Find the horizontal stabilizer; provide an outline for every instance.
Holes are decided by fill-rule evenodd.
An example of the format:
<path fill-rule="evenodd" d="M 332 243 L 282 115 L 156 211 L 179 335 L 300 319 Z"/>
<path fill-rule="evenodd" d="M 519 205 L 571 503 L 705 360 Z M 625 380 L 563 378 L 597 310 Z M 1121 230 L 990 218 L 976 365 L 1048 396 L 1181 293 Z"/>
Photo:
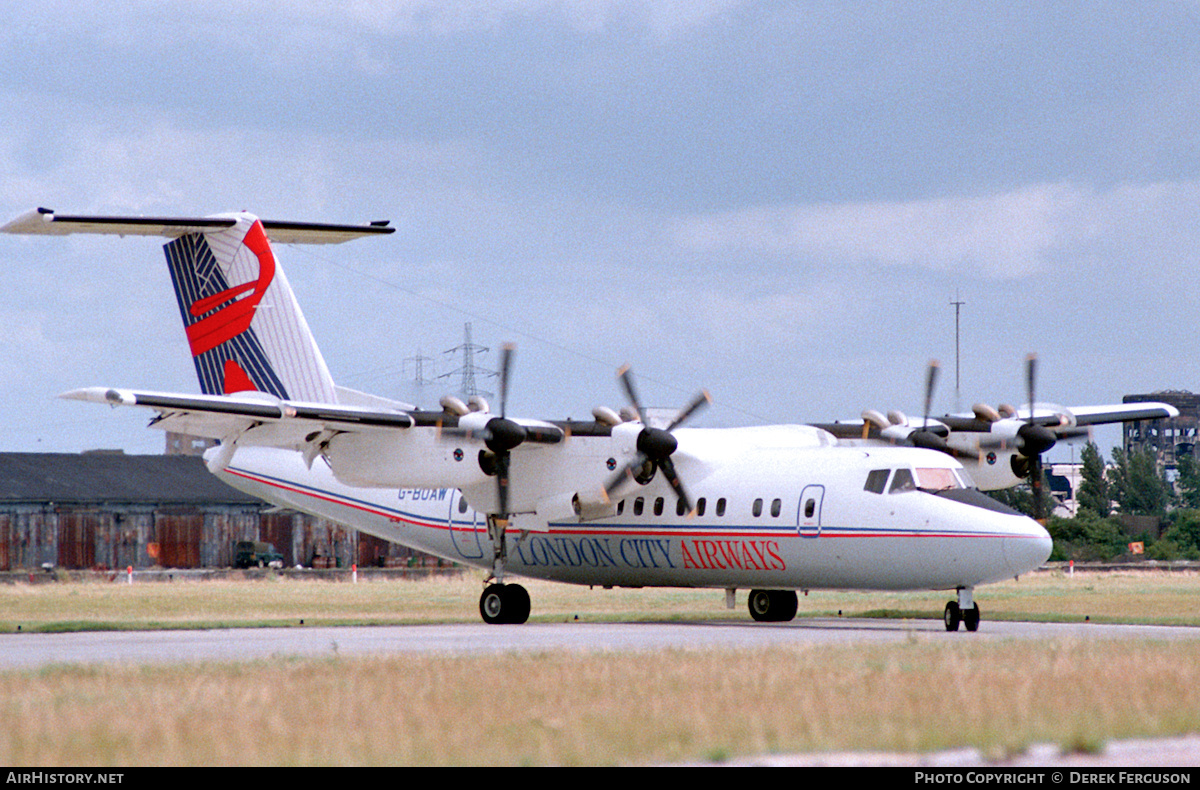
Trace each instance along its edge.
<path fill-rule="evenodd" d="M 138 406 L 154 409 L 161 415 L 152 426 L 212 438 L 222 438 L 255 426 L 271 423 L 296 428 L 274 432 L 270 446 L 296 443 L 309 434 L 322 430 L 344 431 L 370 429 L 407 429 L 416 423 L 406 411 L 288 401 L 259 393 L 232 396 L 179 394 L 95 387 L 62 393 L 61 398 L 120 406 Z"/>
<path fill-rule="evenodd" d="M 175 238 L 194 233 L 210 233 L 233 227 L 237 220 L 234 216 L 215 215 L 207 217 L 151 217 L 60 215 L 49 209 L 36 208 L 0 227 L 0 232 L 23 234 L 65 235 L 77 233 L 156 236 Z M 260 220 L 270 240 L 283 244 L 299 244 L 341 243 L 365 236 L 386 235 L 395 231 L 386 221 L 374 222 L 364 225 L 347 225 L 266 220 Z"/>

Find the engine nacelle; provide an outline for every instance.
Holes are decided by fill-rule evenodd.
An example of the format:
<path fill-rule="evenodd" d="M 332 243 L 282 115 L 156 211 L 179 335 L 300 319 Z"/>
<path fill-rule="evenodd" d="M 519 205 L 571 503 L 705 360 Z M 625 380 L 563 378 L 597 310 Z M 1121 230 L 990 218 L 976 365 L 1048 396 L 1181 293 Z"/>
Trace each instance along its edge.
<path fill-rule="evenodd" d="M 401 432 L 360 432 L 340 434 L 329 439 L 325 453 L 335 477 L 344 484 L 363 487 L 418 488 L 465 488 L 490 480 L 478 463 L 479 444 L 475 442 L 459 442 L 444 440 L 430 430 Z"/>

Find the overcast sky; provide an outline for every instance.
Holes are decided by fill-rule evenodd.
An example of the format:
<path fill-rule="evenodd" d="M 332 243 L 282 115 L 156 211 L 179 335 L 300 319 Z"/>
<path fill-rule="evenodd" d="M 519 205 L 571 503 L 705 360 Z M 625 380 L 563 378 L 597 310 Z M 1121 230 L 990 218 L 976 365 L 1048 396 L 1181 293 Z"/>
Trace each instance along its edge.
<path fill-rule="evenodd" d="M 856 419 L 865 407 L 921 414 L 925 365 L 934 357 L 944 366 L 934 411 L 1025 400 L 1024 356 L 1039 353 L 1038 399 L 1071 405 L 1119 402 L 1126 393 L 1200 389 L 1200 4 L 1197 0 L 1053 2 L 740 2 L 736 0 L 346 0 L 273 3 L 6 3 L 0 48 L 0 222 L 40 205 L 66 213 L 198 215 L 243 208 L 266 218 L 339 222 L 391 219 L 395 235 L 337 246 L 276 248 L 337 382 L 428 406 L 459 385 L 453 376 L 417 389 L 414 357 L 426 356 L 425 377 L 451 373 L 462 363 L 448 354 L 470 322 L 486 368 L 506 340 L 518 345 L 508 413 L 542 418 L 586 417 L 597 404 L 624 405 L 614 371 L 631 362 L 648 406 L 677 406 L 705 387 L 716 401 L 694 424 L 728 425 Z M 114 410 L 56 399 L 58 392 L 89 385 L 199 391 L 158 239 L 1 236 L 0 241 L 0 358 L 4 451 L 74 451 L 103 446 L 158 453 L 163 441 L 141 410 Z M 961 306 L 961 393 L 956 396 L 954 300 Z M 1097 436 L 1106 456 L 1120 434 Z"/>

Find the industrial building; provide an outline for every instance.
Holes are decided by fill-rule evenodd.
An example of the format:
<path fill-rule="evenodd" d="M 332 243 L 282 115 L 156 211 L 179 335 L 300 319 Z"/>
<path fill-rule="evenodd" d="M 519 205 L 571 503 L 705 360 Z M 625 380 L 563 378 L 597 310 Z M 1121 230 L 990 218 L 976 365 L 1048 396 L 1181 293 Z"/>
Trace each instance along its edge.
<path fill-rule="evenodd" d="M 231 567 L 237 540 L 271 541 L 282 555 L 286 566 L 336 567 L 426 564 L 426 556 L 333 522 L 293 511 L 276 509 L 223 483 L 208 472 L 202 459 L 194 455 L 130 455 L 108 451 L 79 454 L 0 453 L 0 570 L 52 567 L 69 569 L 180 568 Z"/>
<path fill-rule="evenodd" d="M 1183 455 L 1193 455 L 1197 439 L 1197 429 L 1200 425 L 1200 395 L 1185 391 L 1170 390 L 1146 394 L 1127 395 L 1123 399 L 1124 403 L 1156 401 L 1175 406 L 1180 412 L 1179 417 L 1126 423 L 1123 432 L 1123 446 L 1126 453 L 1131 454 L 1149 449 L 1156 455 L 1160 469 L 1174 470 L 1177 458 Z"/>

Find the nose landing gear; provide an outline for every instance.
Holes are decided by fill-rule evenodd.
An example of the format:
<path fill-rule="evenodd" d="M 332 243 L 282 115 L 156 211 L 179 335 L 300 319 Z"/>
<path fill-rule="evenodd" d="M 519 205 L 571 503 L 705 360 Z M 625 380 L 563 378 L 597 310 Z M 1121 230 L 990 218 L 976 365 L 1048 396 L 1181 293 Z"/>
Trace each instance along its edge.
<path fill-rule="evenodd" d="M 980 611 L 978 604 L 974 602 L 971 588 L 959 588 L 958 593 L 958 599 L 947 603 L 944 611 L 943 620 L 947 631 L 957 631 L 960 624 L 964 625 L 968 632 L 977 632 L 980 622 Z"/>

